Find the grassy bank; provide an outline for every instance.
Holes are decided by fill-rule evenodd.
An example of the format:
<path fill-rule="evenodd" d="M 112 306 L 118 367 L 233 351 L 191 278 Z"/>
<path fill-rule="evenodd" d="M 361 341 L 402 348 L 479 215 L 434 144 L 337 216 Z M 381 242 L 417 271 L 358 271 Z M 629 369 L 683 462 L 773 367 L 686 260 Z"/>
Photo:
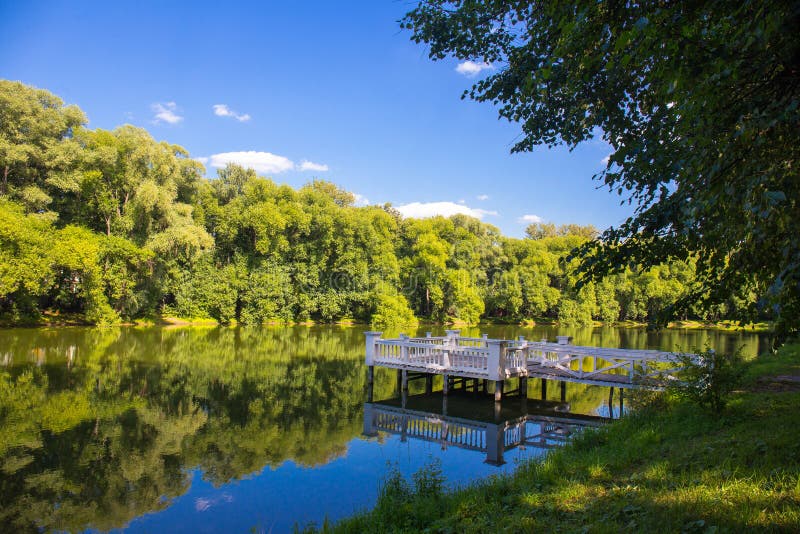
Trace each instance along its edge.
<path fill-rule="evenodd" d="M 800 531 L 800 386 L 775 376 L 800 374 L 800 343 L 747 364 L 744 387 L 734 393 L 726 412 L 720 417 L 676 399 L 662 397 L 637 413 L 598 430 L 584 433 L 565 448 L 552 452 L 544 461 L 522 464 L 513 475 L 498 477 L 452 492 L 443 492 L 435 467 L 418 474 L 412 482 L 389 476 L 375 509 L 323 530 L 338 532 L 427 532 L 613 532 L 626 531 L 681 532 Z"/>

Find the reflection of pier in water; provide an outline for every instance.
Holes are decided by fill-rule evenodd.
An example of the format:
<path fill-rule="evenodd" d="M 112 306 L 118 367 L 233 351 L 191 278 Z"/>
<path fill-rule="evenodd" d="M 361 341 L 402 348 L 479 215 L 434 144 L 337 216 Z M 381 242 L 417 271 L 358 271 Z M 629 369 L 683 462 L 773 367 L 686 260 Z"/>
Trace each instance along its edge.
<path fill-rule="evenodd" d="M 567 403 L 543 402 L 534 402 L 535 406 L 531 411 L 527 409 L 528 402 L 523 402 L 515 408 L 505 408 L 464 397 L 418 395 L 409 397 L 404 394 L 401 399 L 378 402 L 368 402 L 364 404 L 364 435 L 376 436 L 379 431 L 399 435 L 404 442 L 409 438 L 440 444 L 443 449 L 454 447 L 486 453 L 486 462 L 495 465 L 503 465 L 505 452 L 518 448 L 550 449 L 562 445 L 576 432 L 583 428 L 600 426 L 607 420 L 601 417 L 571 414 Z M 486 407 L 492 407 L 492 412 L 486 412 Z M 435 408 L 440 402 L 441 410 Z"/>

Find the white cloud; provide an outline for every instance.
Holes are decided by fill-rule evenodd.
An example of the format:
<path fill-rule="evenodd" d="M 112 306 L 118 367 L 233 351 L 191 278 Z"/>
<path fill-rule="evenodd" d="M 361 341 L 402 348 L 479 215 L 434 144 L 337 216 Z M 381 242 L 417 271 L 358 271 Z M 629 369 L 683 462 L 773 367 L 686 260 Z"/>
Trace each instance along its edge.
<path fill-rule="evenodd" d="M 432 202 L 425 203 L 415 202 L 395 207 L 404 217 L 411 218 L 426 218 L 440 215 L 446 217 L 458 214 L 465 214 L 480 219 L 487 215 L 494 216 L 498 215 L 498 212 L 474 208 L 448 201 Z"/>
<path fill-rule="evenodd" d="M 205 165 L 208 163 L 209 159 L 208 157 L 196 157 L 194 159 L 204 165 Z"/>
<path fill-rule="evenodd" d="M 223 104 L 215 104 L 213 108 L 215 115 L 222 117 L 231 117 L 241 122 L 245 122 L 250 120 L 251 116 L 248 114 L 241 114 L 235 111 L 230 109 L 227 105 Z"/>
<path fill-rule="evenodd" d="M 525 214 L 518 219 L 518 223 L 528 223 L 526 224 L 535 223 L 540 223 L 544 221 L 542 217 L 532 214 Z"/>
<path fill-rule="evenodd" d="M 285 157 L 262 151 L 240 151 L 215 154 L 211 156 L 209 160 L 212 167 L 219 168 L 225 167 L 229 163 L 235 163 L 247 168 L 251 168 L 261 173 L 275 174 L 295 169 L 294 163 Z"/>
<path fill-rule="evenodd" d="M 458 64 L 455 70 L 459 73 L 464 75 L 468 77 L 473 77 L 485 70 L 494 68 L 492 65 L 485 62 L 475 62 L 468 60 Z"/>
<path fill-rule="evenodd" d="M 177 114 L 177 106 L 175 102 L 167 102 L 165 103 L 155 103 L 151 105 L 151 109 L 155 112 L 154 121 L 156 124 L 164 122 L 171 124 L 176 124 L 182 121 L 183 117 Z"/>
<path fill-rule="evenodd" d="M 298 166 L 298 171 L 312 171 L 325 172 L 329 170 L 328 165 L 315 163 L 307 160 L 303 160 Z"/>
<path fill-rule="evenodd" d="M 370 204 L 370 203 L 369 199 L 362 195 L 357 193 L 354 193 L 355 203 L 356 206 L 366 206 Z"/>
<path fill-rule="evenodd" d="M 479 195 L 476 198 L 481 201 L 485 201 L 489 199 L 490 198 L 489 195 L 483 194 Z"/>
<path fill-rule="evenodd" d="M 611 154 L 609 154 L 602 159 L 601 162 L 603 166 L 607 166 L 609 162 Z"/>

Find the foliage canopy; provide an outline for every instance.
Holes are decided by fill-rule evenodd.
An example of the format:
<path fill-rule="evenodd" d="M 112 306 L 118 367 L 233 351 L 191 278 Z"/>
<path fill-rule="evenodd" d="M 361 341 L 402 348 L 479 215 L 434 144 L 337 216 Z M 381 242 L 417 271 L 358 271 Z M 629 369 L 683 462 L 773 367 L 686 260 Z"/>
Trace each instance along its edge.
<path fill-rule="evenodd" d="M 128 125 L 111 130 L 87 130 L 83 113 L 50 93 L 18 83 L 0 80 L 0 102 L 4 104 L 0 135 L 0 168 L 4 176 L 0 197 L 0 322 L 15 324 L 38 321 L 44 313 L 70 313 L 92 323 L 110 323 L 161 314 L 254 324 L 311 320 L 326 322 L 358 320 L 380 327 L 417 324 L 418 318 L 438 322 L 473 324 L 486 317 L 507 322 L 545 318 L 567 325 L 590 324 L 594 321 L 648 320 L 689 293 L 695 278 L 695 258 L 644 268 L 634 264 L 598 282 L 580 284 L 576 271 L 579 261 L 568 257 L 570 251 L 596 238 L 597 230 L 592 226 L 537 224 L 529 226 L 526 240 L 502 236 L 496 227 L 464 215 L 405 220 L 390 206 L 355 206 L 353 195 L 328 182 L 315 180 L 295 190 L 235 164 L 219 170 L 216 178 L 204 178 L 204 168 L 180 146 L 153 139 L 145 130 Z M 716 320 L 742 312 L 756 299 L 750 293 L 712 308 L 687 310 L 686 317 Z"/>
<path fill-rule="evenodd" d="M 424 0 L 401 21 L 414 41 L 427 43 L 431 59 L 453 58 L 490 62 L 497 70 L 464 93 L 465 97 L 498 105 L 501 117 L 520 124 L 524 135 L 512 151 L 528 151 L 537 145 L 575 145 L 599 135 L 612 147 L 607 168 L 595 177 L 635 206 L 635 213 L 619 227 L 606 229 L 600 240 L 583 245 L 581 269 L 585 279 L 597 279 L 635 264 L 651 266 L 677 259 L 696 262 L 696 278 L 690 291 L 667 309 L 661 319 L 681 313 L 699 300 L 707 310 L 733 297 L 758 296 L 737 311 L 740 319 L 750 319 L 767 308 L 775 314 L 779 330 L 786 334 L 800 328 L 800 228 L 798 159 L 800 142 L 800 3 L 790 0 L 771 2 L 744 1 L 615 3 L 583 1 L 569 2 Z"/>

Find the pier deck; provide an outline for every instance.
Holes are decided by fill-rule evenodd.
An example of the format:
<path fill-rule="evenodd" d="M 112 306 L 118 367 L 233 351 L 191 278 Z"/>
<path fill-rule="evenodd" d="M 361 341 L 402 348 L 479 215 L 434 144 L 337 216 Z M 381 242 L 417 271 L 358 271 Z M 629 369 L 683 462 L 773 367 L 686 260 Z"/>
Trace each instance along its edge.
<path fill-rule="evenodd" d="M 374 366 L 393 368 L 402 371 L 404 383 L 408 372 L 432 374 L 490 380 L 499 383 L 510 378 L 538 378 L 610 387 L 662 389 L 681 367 L 678 353 L 649 350 L 638 350 L 577 346 L 570 344 L 571 338 L 559 335 L 557 342 L 539 341 L 490 339 L 485 335 L 479 338 L 461 337 L 459 330 L 448 330 L 446 336 L 436 337 L 413 338 L 403 335 L 395 339 L 383 339 L 380 332 L 366 332 L 366 362 L 370 370 L 370 378 Z"/>

